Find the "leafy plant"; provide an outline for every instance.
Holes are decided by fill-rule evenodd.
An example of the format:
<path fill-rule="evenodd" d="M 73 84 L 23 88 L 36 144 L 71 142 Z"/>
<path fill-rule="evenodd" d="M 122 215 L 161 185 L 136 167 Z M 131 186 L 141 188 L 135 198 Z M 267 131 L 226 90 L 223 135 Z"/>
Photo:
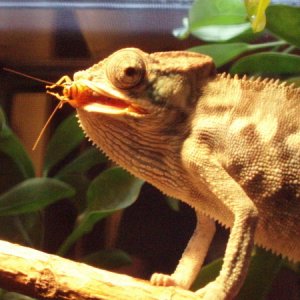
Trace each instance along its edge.
<path fill-rule="evenodd" d="M 77 216 L 75 229 L 60 246 L 58 253 L 64 255 L 77 240 L 91 230 L 97 222 L 111 214 L 132 204 L 138 197 L 143 181 L 139 180 L 120 168 L 110 166 L 102 153 L 94 148 L 89 148 L 84 151 L 79 151 L 78 155 L 66 164 L 59 164 L 63 161 L 82 144 L 84 137 L 82 130 L 78 125 L 75 115 L 71 115 L 59 125 L 49 142 L 45 157 L 43 177 L 36 178 L 32 163 L 19 140 L 7 125 L 3 111 L 0 108 L 0 158 L 1 164 L 5 162 L 5 170 L 0 171 L 0 224 L 5 222 L 6 226 L 1 226 L 0 236 L 7 239 L 43 249 L 44 236 L 43 232 L 44 226 L 43 211 L 51 204 L 66 198 L 77 210 Z M 106 256 L 101 250 L 101 256 L 96 253 L 90 254 L 98 265 L 105 264 L 102 260 L 109 256 L 118 258 L 121 263 L 122 255 L 110 251 Z M 98 166 L 102 166 L 102 171 L 98 176 L 91 175 L 88 171 Z M 128 257 L 123 261 L 128 264 Z"/>
<path fill-rule="evenodd" d="M 194 47 L 188 50 L 206 54 L 211 56 L 214 60 L 218 69 L 231 62 L 229 69 L 230 73 L 270 76 L 279 76 L 285 79 L 292 77 L 297 84 L 300 71 L 299 56 L 297 50 L 300 46 L 300 7 L 295 7 L 284 5 L 270 5 L 265 12 L 266 7 L 269 1 L 249 1 L 245 0 L 245 6 L 242 1 L 236 0 L 213 1 L 207 0 L 196 0 L 189 11 L 188 17 L 183 20 L 184 27 L 174 30 L 174 34 L 179 38 L 185 38 L 190 34 L 210 44 L 201 45 Z M 251 30 L 252 26 L 255 30 L 255 32 Z M 264 16 L 266 13 L 266 23 Z"/>
<path fill-rule="evenodd" d="M 239 0 L 196 0 L 189 11 L 188 17 L 183 20 L 183 27 L 174 30 L 174 35 L 181 39 L 187 38 L 190 34 L 198 38 L 202 41 L 201 45 L 188 49 L 192 51 L 207 54 L 213 58 L 217 68 L 228 69 L 231 74 L 247 74 L 257 76 L 268 76 L 279 77 L 300 86 L 300 58 L 299 54 L 300 42 L 300 7 L 295 7 L 284 5 L 269 5 L 270 0 L 245 0 L 244 4 Z M 257 248 L 253 255 L 247 279 L 237 299 L 264 299 L 267 294 L 273 280 L 282 265 L 282 259 L 264 250 Z M 192 287 L 196 290 L 216 278 L 221 268 L 222 260 L 216 260 L 204 267 Z M 269 274 L 262 278 L 259 274 Z"/>

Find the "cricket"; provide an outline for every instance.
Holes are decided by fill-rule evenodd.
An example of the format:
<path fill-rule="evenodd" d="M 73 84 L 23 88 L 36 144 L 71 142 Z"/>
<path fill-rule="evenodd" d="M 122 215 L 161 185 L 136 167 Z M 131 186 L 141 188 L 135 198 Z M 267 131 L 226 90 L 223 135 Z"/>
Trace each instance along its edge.
<path fill-rule="evenodd" d="M 45 83 L 46 93 L 49 94 L 59 100 L 59 102 L 54 109 L 47 120 L 45 124 L 42 128 L 32 148 L 33 152 L 35 150 L 44 134 L 50 123 L 53 118 L 58 110 L 62 108 L 65 103 L 68 103 L 72 106 L 76 108 L 78 104 L 87 100 L 87 97 L 90 97 L 93 89 L 97 91 L 94 85 L 87 80 L 82 81 L 82 80 L 77 81 L 73 81 L 69 76 L 65 75 L 60 78 L 57 82 L 51 82 L 13 69 L 4 67 L 3 70 L 23 77 L 31 79 L 38 82 Z M 61 93 L 54 91 L 58 88 L 62 88 Z"/>

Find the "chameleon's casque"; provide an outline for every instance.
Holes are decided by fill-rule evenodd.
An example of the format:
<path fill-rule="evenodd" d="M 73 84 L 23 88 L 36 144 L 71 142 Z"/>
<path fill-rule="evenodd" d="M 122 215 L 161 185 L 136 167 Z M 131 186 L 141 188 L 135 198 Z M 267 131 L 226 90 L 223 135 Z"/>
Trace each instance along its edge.
<path fill-rule="evenodd" d="M 271 80 L 239 78 L 216 74 L 212 59 L 208 56 L 187 52 L 170 52 L 149 54 L 137 49 L 130 48 L 118 51 L 87 70 L 78 72 L 74 76 L 74 82 L 88 82 L 93 95 L 76 105 L 80 123 L 87 136 L 114 161 L 135 175 L 149 182 L 165 193 L 188 203 L 195 209 L 198 219 L 195 231 L 173 275 L 153 274 L 151 281 L 156 285 L 179 285 L 186 288 L 190 287 L 202 264 L 215 231 L 214 220 L 231 229 L 222 269 L 216 280 L 197 292 L 205 299 L 232 299 L 238 292 L 245 278 L 252 248 L 254 243 L 294 261 L 300 261 L 300 90 Z"/>

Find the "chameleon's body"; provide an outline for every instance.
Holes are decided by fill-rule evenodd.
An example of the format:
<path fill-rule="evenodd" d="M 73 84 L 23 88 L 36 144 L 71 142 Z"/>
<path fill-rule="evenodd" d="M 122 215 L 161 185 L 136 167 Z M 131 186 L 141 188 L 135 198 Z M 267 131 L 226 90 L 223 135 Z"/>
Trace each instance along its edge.
<path fill-rule="evenodd" d="M 188 288 L 199 271 L 214 233 L 214 219 L 231 229 L 222 268 L 218 279 L 197 292 L 205 299 L 231 299 L 237 294 L 245 277 L 254 241 L 258 245 L 296 261 L 300 261 L 300 89 L 289 87 L 273 81 L 240 79 L 224 75 L 216 75 L 212 60 L 207 56 L 185 52 L 173 52 L 148 54 L 136 49 L 124 49 L 90 68 L 74 74 L 74 82 L 88 80 L 99 86 L 89 101 L 77 105 L 79 120 L 88 137 L 113 160 L 135 175 L 146 180 L 168 195 L 178 198 L 195 208 L 198 219 L 196 229 L 173 275 L 154 274 L 151 279 L 154 284 L 165 285 L 178 285 Z M 121 102 L 112 101 L 113 109 L 106 109 L 111 98 L 119 98 Z"/>

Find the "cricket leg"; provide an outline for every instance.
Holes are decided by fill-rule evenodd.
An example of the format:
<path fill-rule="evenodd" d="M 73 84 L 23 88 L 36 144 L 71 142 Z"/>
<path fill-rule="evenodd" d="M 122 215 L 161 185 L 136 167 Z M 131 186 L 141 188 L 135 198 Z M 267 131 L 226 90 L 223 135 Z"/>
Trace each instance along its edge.
<path fill-rule="evenodd" d="M 57 82 L 50 86 L 46 86 L 46 89 L 52 89 L 58 86 L 60 86 L 66 83 L 72 83 L 73 81 L 69 76 L 65 75 L 61 77 Z"/>

